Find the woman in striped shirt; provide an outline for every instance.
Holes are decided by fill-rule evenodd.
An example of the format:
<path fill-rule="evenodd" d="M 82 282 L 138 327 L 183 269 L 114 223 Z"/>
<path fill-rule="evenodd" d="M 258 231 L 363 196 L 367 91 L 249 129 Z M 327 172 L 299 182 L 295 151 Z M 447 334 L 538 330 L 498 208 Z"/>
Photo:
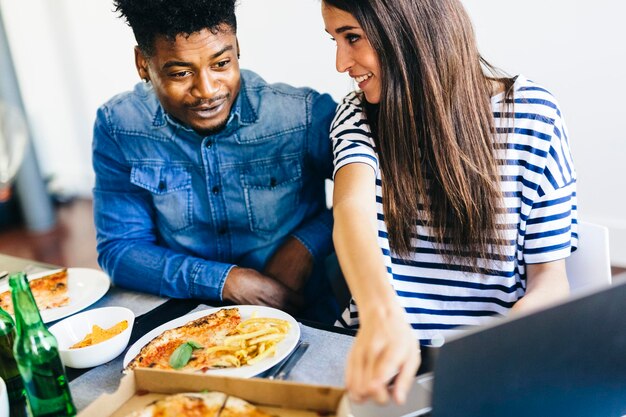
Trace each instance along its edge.
<path fill-rule="evenodd" d="M 335 162 L 334 217 L 334 240 L 339 260 L 354 299 L 342 319 L 343 325 L 360 327 L 347 363 L 346 386 L 356 401 L 370 397 L 382 402 L 388 401 L 387 383 L 397 374 L 392 397 L 402 403 L 420 361 L 418 339 L 422 345 L 444 339 L 460 326 L 481 324 L 493 316 L 537 308 L 566 296 L 569 289 L 563 260 L 576 248 L 576 178 L 561 112 L 551 93 L 523 77 L 505 78 L 480 57 L 470 21 L 459 0 L 322 0 L 322 11 L 326 30 L 337 43 L 336 67 L 357 81 L 359 90 L 348 95 L 339 107 L 331 129 Z"/>

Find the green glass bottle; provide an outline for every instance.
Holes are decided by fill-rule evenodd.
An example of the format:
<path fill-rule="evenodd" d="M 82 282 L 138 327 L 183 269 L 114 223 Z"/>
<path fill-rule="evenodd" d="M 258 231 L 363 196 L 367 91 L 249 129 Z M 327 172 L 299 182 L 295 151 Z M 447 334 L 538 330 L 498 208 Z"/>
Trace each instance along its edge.
<path fill-rule="evenodd" d="M 11 289 L 17 327 L 17 336 L 14 346 L 14 355 L 25 387 L 28 406 L 33 417 L 55 417 L 76 416 L 76 409 L 72 400 L 65 372 L 58 351 L 58 345 L 56 339 L 47 329 L 43 323 L 27 280 L 25 273 L 17 273 L 10 276 L 9 281 Z"/>
<path fill-rule="evenodd" d="M 5 382 L 7 387 L 9 400 L 10 412 L 10 417 L 23 417 L 27 416 L 26 405 L 26 400 L 24 387 L 16 362 L 13 355 L 13 348 L 16 334 L 13 320 L 9 314 L 0 308 L 0 376 Z"/>

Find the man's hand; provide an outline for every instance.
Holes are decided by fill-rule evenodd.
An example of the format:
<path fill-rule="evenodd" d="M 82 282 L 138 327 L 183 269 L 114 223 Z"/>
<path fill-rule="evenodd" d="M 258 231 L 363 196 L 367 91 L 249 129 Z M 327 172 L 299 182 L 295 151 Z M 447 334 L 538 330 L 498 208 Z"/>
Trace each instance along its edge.
<path fill-rule="evenodd" d="M 312 272 L 313 266 L 313 257 L 306 247 L 300 241 L 294 237 L 290 237 L 277 250 L 272 256 L 267 263 L 264 270 L 264 274 L 276 279 L 292 290 L 297 291 L 301 290 Z"/>
<path fill-rule="evenodd" d="M 246 268 L 233 267 L 227 277 L 223 289 L 223 299 L 237 304 L 245 304 L 264 305 L 280 309 L 293 314 L 303 307 L 304 304 L 303 297 L 276 280 L 262 274 L 255 270 Z"/>

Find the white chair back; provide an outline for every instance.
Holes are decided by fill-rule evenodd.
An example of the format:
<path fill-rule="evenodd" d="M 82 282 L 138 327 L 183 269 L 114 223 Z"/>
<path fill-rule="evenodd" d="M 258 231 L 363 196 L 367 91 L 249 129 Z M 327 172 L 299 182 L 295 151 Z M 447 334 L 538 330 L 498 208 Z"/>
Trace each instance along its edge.
<path fill-rule="evenodd" d="M 583 222 L 578 222 L 578 249 L 566 259 L 566 269 L 571 292 L 575 293 L 581 290 L 592 289 L 610 285 L 611 283 L 611 272 L 609 250 L 609 244 L 608 229 L 603 226 L 591 223 Z"/>

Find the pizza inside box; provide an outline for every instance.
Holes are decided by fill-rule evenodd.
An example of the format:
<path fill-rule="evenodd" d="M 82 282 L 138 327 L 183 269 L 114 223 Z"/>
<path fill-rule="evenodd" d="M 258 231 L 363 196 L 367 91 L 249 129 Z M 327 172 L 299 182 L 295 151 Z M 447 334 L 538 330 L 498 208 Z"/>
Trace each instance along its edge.
<path fill-rule="evenodd" d="M 140 368 L 123 377 L 118 390 L 111 394 L 103 394 L 80 413 L 77 417 L 124 417 L 135 411 L 141 410 L 148 405 L 169 395 L 180 393 L 218 391 L 247 401 L 270 416 L 283 417 L 315 417 L 324 416 L 349 417 L 348 402 L 344 397 L 345 390 L 333 387 L 309 385 L 286 381 L 277 381 L 253 378 L 246 379 Z"/>

